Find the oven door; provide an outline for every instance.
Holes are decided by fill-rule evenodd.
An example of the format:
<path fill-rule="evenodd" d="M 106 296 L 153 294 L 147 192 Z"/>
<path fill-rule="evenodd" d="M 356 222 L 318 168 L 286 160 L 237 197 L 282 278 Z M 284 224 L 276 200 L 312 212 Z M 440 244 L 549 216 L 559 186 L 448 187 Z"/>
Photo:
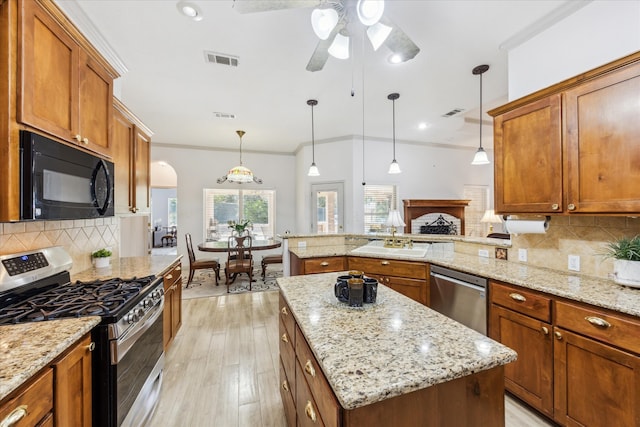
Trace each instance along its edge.
<path fill-rule="evenodd" d="M 91 218 L 114 215 L 113 200 L 114 167 L 113 163 L 31 132 L 21 131 L 21 219 L 74 219 Z"/>

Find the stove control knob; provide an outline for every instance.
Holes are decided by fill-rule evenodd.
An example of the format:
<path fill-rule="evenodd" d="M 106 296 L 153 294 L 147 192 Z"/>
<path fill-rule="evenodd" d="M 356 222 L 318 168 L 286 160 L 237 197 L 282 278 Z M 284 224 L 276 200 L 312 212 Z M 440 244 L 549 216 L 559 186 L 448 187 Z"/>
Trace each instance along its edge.
<path fill-rule="evenodd" d="M 136 310 L 138 316 L 138 320 L 142 318 L 145 314 L 145 313 L 144 309 L 140 308 Z"/>
<path fill-rule="evenodd" d="M 128 314 L 127 313 L 125 320 L 126 318 L 127 323 L 132 324 L 138 321 L 139 319 L 139 317 L 137 311 L 133 311 Z"/>
<path fill-rule="evenodd" d="M 154 290 L 151 295 L 154 299 L 159 299 L 161 298 L 163 294 L 163 290 L 161 289 L 157 289 L 159 290 Z"/>
<path fill-rule="evenodd" d="M 153 302 L 152 298 L 146 298 L 142 303 L 142 307 L 144 308 L 148 308 L 152 306 Z"/>

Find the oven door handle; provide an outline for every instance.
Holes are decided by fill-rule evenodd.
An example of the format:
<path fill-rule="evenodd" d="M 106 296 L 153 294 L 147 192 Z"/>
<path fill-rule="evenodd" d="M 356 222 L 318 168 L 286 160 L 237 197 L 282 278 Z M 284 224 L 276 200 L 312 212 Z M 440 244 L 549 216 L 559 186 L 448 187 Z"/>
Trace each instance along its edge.
<path fill-rule="evenodd" d="M 114 365 L 120 362 L 137 341 L 155 322 L 163 313 L 164 303 L 164 298 L 162 298 L 159 304 L 158 304 L 144 315 L 137 324 L 124 335 L 111 343 L 111 364 Z"/>

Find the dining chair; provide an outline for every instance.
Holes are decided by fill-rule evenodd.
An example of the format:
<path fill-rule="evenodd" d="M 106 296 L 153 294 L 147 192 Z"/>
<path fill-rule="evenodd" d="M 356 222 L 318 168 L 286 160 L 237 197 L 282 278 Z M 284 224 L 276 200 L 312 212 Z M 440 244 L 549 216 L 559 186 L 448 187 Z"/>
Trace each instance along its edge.
<path fill-rule="evenodd" d="M 263 257 L 261 262 L 262 274 L 262 279 L 264 282 L 266 275 L 266 270 L 268 265 L 271 264 L 282 264 L 283 260 L 282 252 L 281 254 L 277 254 L 267 255 Z"/>
<path fill-rule="evenodd" d="M 203 259 L 197 260 L 193 249 L 192 240 L 190 233 L 185 233 L 186 240 L 186 244 L 188 253 L 189 261 L 189 276 L 187 281 L 186 288 L 188 288 L 193 278 L 195 271 L 199 269 L 213 269 L 215 274 L 215 282 L 217 287 L 219 285 L 220 273 L 220 266 L 219 259 L 215 258 Z"/>
<path fill-rule="evenodd" d="M 251 290 L 251 283 L 253 280 L 253 267 L 252 244 L 252 237 L 249 235 L 243 235 L 241 236 L 230 236 L 228 239 L 227 248 L 228 258 L 225 267 L 225 275 L 227 288 L 227 292 L 229 292 L 229 285 L 234 282 L 238 275 L 245 272 L 249 277 L 249 290 Z"/>

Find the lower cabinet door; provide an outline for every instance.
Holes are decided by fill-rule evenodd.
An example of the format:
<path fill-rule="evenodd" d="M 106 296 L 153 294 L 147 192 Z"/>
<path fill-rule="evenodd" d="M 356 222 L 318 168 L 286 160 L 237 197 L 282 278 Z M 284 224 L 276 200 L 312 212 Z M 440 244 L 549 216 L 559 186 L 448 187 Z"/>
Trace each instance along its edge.
<path fill-rule="evenodd" d="M 281 359 L 280 364 L 280 392 L 283 403 L 286 418 L 288 427 L 295 427 L 297 422 L 296 419 L 296 409 L 293 395 L 294 391 L 291 381 L 287 377 Z"/>
<path fill-rule="evenodd" d="M 514 350 L 519 354 L 516 362 L 505 365 L 505 388 L 532 406 L 548 416 L 553 418 L 553 342 L 551 338 L 552 327 L 548 324 L 535 319 L 493 304 L 490 309 L 490 323 L 489 336 Z"/>
<path fill-rule="evenodd" d="M 299 363 L 296 363 L 296 403 L 297 425 L 299 427 L 315 427 L 319 426 L 324 427 L 324 424 L 320 415 L 320 412 L 315 401 L 306 381 L 302 370 Z"/>
<path fill-rule="evenodd" d="M 554 386 L 555 418 L 557 422 L 569 426 L 609 427 L 614 426 L 640 426 L 640 357 L 559 328 L 554 328 L 554 347 L 555 379 Z"/>

